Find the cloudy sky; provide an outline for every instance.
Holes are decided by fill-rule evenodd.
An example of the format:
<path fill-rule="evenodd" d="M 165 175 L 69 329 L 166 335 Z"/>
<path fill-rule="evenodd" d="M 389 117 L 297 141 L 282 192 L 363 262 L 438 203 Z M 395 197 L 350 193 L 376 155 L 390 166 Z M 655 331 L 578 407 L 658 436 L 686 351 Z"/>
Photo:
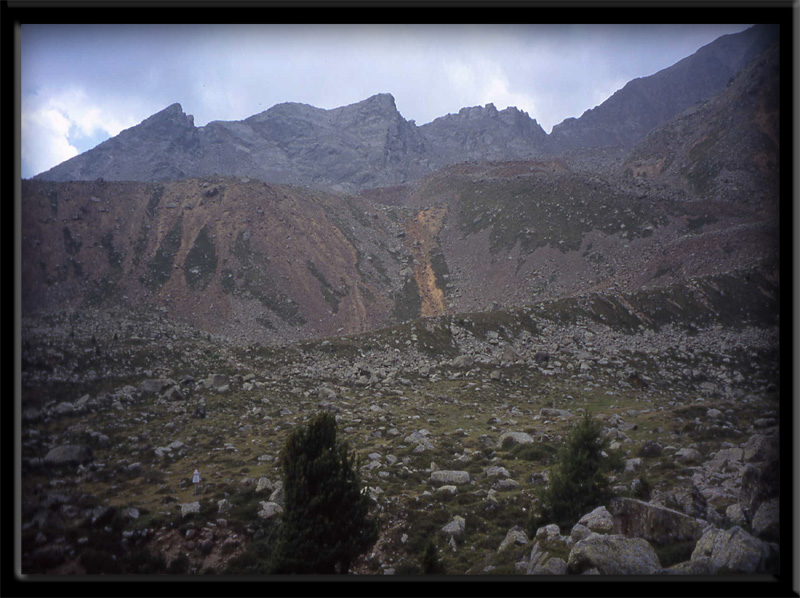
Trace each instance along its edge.
<path fill-rule="evenodd" d="M 22 176 L 26 179 L 92 147 L 177 101 L 200 127 L 213 120 L 241 120 L 281 102 L 299 102 L 327 109 L 357 102 L 377 93 L 391 93 L 401 114 L 421 125 L 466 106 L 493 104 L 499 109 L 514 105 L 536 119 L 549 134 L 555 124 L 595 107 L 633 78 L 647 76 L 671 65 L 724 34 L 743 31 L 748 25 L 195 25 L 21 25 L 21 74 Z"/>

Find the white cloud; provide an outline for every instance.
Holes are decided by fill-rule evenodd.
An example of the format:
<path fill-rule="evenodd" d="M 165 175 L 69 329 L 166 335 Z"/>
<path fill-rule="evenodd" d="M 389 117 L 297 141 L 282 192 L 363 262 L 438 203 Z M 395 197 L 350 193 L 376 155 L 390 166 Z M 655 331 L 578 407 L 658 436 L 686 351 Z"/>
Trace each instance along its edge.
<path fill-rule="evenodd" d="M 512 106 L 529 113 L 532 118 L 536 118 L 536 101 L 531 95 L 514 88 L 502 66 L 494 61 L 484 60 L 477 60 L 468 63 L 460 60 L 444 62 L 445 78 L 449 84 L 448 96 L 461 103 L 455 110 L 465 106 L 484 105 L 492 102 L 499 110 Z"/>
<path fill-rule="evenodd" d="M 22 176 L 27 178 L 44 171 L 92 147 L 97 143 L 120 132 L 124 129 L 136 124 L 150 113 L 145 110 L 134 110 L 110 97 L 106 97 L 104 103 L 93 102 L 82 89 L 71 87 L 54 92 L 44 89 L 38 94 L 23 97 L 21 116 L 21 148 Z"/>
<path fill-rule="evenodd" d="M 60 111 L 53 109 L 41 109 L 33 112 L 23 113 L 21 119 L 21 149 L 22 177 L 27 178 L 46 170 L 53 166 L 75 156 L 79 153 L 77 148 L 70 144 L 68 136 L 72 124 Z"/>

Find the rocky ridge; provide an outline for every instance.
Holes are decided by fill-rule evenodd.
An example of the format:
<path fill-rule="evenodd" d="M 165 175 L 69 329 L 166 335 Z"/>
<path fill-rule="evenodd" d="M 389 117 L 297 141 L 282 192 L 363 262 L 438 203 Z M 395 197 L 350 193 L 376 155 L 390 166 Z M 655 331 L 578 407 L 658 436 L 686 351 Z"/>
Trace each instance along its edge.
<path fill-rule="evenodd" d="M 469 161 L 532 159 L 578 149 L 614 146 L 631 148 L 649 132 L 684 110 L 721 92 L 731 78 L 778 37 L 777 25 L 757 25 L 741 33 L 721 37 L 675 65 L 650 76 L 632 81 L 603 103 L 578 118 L 567 119 L 547 135 L 535 119 L 513 107 L 498 111 L 493 104 L 466 108 L 421 126 L 402 118 L 390 93 L 381 93 L 349 106 L 326 110 L 298 103 L 283 103 L 241 121 L 215 121 L 198 128 L 176 103 L 94 148 L 34 177 L 42 181 L 96 180 L 158 181 L 209 176 L 244 176 L 279 183 L 350 192 L 413 182 L 443 166 Z"/>

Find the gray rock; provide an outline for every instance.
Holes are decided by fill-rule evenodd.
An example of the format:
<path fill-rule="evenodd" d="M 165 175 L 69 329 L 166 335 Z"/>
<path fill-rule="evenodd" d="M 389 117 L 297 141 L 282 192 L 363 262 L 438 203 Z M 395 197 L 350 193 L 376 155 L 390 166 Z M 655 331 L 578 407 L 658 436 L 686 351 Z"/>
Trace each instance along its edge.
<path fill-rule="evenodd" d="M 563 551 L 568 545 L 568 538 L 561 535 L 558 525 L 554 524 L 549 525 L 538 528 L 534 537 L 534 540 L 539 543 L 543 550 L 552 551 Z"/>
<path fill-rule="evenodd" d="M 184 400 L 184 396 L 181 392 L 179 386 L 172 386 L 163 394 L 162 399 L 169 401 L 180 401 Z"/>
<path fill-rule="evenodd" d="M 261 493 L 269 490 L 270 492 L 274 489 L 272 484 L 268 478 L 264 477 L 260 477 L 257 482 L 256 489 L 256 493 Z"/>
<path fill-rule="evenodd" d="M 779 543 L 780 539 L 779 501 L 778 497 L 762 502 L 756 511 L 752 519 L 752 526 L 753 534 L 764 541 Z"/>
<path fill-rule="evenodd" d="M 510 477 L 510 473 L 508 471 L 505 467 L 495 466 L 491 466 L 486 468 L 485 472 L 487 477 L 502 477 L 506 478 Z"/>
<path fill-rule="evenodd" d="M 644 458 L 655 457 L 660 457 L 663 453 L 663 446 L 659 443 L 653 440 L 645 441 L 639 451 L 639 456 Z"/>
<path fill-rule="evenodd" d="M 727 520 L 735 525 L 739 526 L 743 526 L 747 524 L 747 519 L 744 511 L 741 504 L 737 503 L 729 506 L 726 510 L 725 516 Z"/>
<path fill-rule="evenodd" d="M 181 516 L 185 517 L 189 515 L 198 514 L 200 513 L 200 502 L 192 502 L 190 503 L 185 503 L 180 505 L 181 509 Z"/>
<path fill-rule="evenodd" d="M 640 538 L 628 538 L 623 535 L 593 534 L 575 544 L 570 552 L 567 564 L 568 574 L 582 574 L 588 570 L 595 569 L 602 575 L 634 575 L 653 574 L 661 569 L 657 555 L 648 542 Z"/>
<path fill-rule="evenodd" d="M 611 533 L 614 529 L 614 521 L 610 512 L 603 505 L 595 509 L 591 512 L 582 516 L 577 523 L 586 527 L 592 532 L 603 534 Z"/>
<path fill-rule="evenodd" d="M 82 445 L 61 445 L 50 450 L 44 458 L 44 463 L 47 465 L 59 466 L 64 465 L 74 465 L 88 462 L 93 459 L 93 453 L 90 447 Z"/>
<path fill-rule="evenodd" d="M 451 522 L 444 526 L 441 530 L 444 533 L 454 538 L 458 538 L 462 536 L 465 531 L 465 519 L 459 516 L 455 516 Z"/>
<path fill-rule="evenodd" d="M 470 483 L 470 477 L 469 473 L 465 471 L 443 470 L 431 472 L 430 478 L 431 482 L 439 484 L 454 485 L 462 485 Z"/>
<path fill-rule="evenodd" d="M 609 511 L 613 517 L 615 530 L 623 535 L 642 538 L 652 542 L 665 543 L 696 540 L 701 537 L 703 530 L 703 524 L 696 519 L 678 511 L 657 505 L 630 498 L 619 497 L 612 500 L 609 504 Z"/>
<path fill-rule="evenodd" d="M 532 548 L 525 573 L 532 575 L 561 575 L 566 574 L 567 570 L 566 563 L 560 558 L 556 557 L 552 557 L 550 553 L 543 548 L 539 542 L 535 542 Z"/>
<path fill-rule="evenodd" d="M 53 412 L 59 415 L 67 415 L 71 414 L 75 411 L 75 407 L 73 403 L 69 402 L 61 402 L 53 408 Z"/>
<path fill-rule="evenodd" d="M 661 571 L 663 574 L 672 575 L 711 575 L 714 573 L 713 562 L 710 557 L 701 557 L 677 564 Z"/>
<path fill-rule="evenodd" d="M 674 456 L 677 462 L 685 464 L 699 463 L 702 457 L 699 451 L 693 448 L 682 448 L 676 452 Z"/>
<path fill-rule="evenodd" d="M 269 501 L 279 503 L 277 504 L 283 505 L 284 503 L 285 494 L 282 481 L 279 481 L 274 484 L 274 491 L 270 494 Z"/>
<path fill-rule="evenodd" d="M 277 503 L 269 501 L 260 501 L 261 508 L 258 512 L 258 516 L 266 520 L 270 519 L 283 513 L 283 508 Z"/>
<path fill-rule="evenodd" d="M 754 434 L 744 446 L 744 460 L 749 463 L 762 463 L 772 461 L 778 459 L 778 439 L 777 435 L 770 435 Z"/>
<path fill-rule="evenodd" d="M 508 531 L 506 536 L 499 546 L 497 550 L 498 553 L 502 552 L 512 545 L 523 545 L 527 544 L 529 540 L 523 529 L 519 526 L 514 526 Z"/>
<path fill-rule="evenodd" d="M 518 490 L 521 486 L 517 481 L 510 479 L 501 479 L 494 483 L 492 486 L 495 490 L 503 492 Z"/>
<path fill-rule="evenodd" d="M 506 432 L 501 435 L 497 445 L 498 448 L 507 448 L 510 446 L 518 444 L 530 444 L 534 442 L 533 437 L 526 433 L 522 432 Z"/>
<path fill-rule="evenodd" d="M 735 526 L 727 530 L 721 530 L 717 528 L 709 528 L 698 541 L 690 560 L 695 560 L 705 557 L 710 557 L 712 570 L 715 574 L 724 568 L 729 571 L 743 573 L 752 573 L 763 571 L 765 563 L 771 551 L 767 544 L 749 534 L 740 527 Z"/>

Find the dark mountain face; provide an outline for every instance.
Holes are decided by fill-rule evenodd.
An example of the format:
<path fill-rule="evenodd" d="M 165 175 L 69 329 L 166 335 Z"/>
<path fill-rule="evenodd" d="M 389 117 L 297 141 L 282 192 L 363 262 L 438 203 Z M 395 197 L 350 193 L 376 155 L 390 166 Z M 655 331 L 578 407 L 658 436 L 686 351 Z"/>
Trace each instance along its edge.
<path fill-rule="evenodd" d="M 777 197 L 780 134 L 779 105 L 780 68 L 778 46 L 777 42 L 746 66 L 727 86 L 724 92 L 706 102 L 688 109 L 663 126 L 653 131 L 636 146 L 620 168 L 626 176 L 646 177 L 672 185 L 690 197 L 712 197 L 741 204 L 755 204 L 766 202 L 770 207 Z"/>
<path fill-rule="evenodd" d="M 512 107 L 499 111 L 491 104 L 467 108 L 418 127 L 400 115 L 390 94 L 379 94 L 358 103 L 328 111 L 297 103 L 282 104 L 239 122 L 215 121 L 198 128 L 176 103 L 97 147 L 34 177 L 40 180 L 58 181 L 103 179 L 108 180 L 157 181 L 215 175 L 252 177 L 264 180 L 350 192 L 417 181 L 438 168 L 452 164 L 473 161 L 534 159 L 575 149 L 611 146 L 633 147 L 646 134 L 681 111 L 724 90 L 737 71 L 777 37 L 777 26 L 764 25 L 718 39 L 675 65 L 651 76 L 632 81 L 599 106 L 556 126 L 549 137 L 531 116 Z"/>

